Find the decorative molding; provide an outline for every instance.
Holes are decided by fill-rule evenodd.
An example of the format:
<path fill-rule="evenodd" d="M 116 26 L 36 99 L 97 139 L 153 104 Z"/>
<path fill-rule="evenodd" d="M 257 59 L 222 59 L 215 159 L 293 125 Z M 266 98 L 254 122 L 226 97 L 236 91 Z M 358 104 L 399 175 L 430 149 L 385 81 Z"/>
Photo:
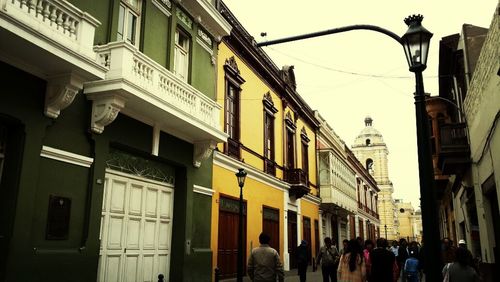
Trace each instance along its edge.
<path fill-rule="evenodd" d="M 43 157 L 56 160 L 63 162 L 72 164 L 80 166 L 87 167 L 87 168 L 91 166 L 94 160 L 93 158 L 88 157 L 62 150 L 46 146 L 42 146 L 42 150 L 41 151 L 40 156 Z"/>
<path fill-rule="evenodd" d="M 240 70 L 239 69 L 236 61 L 234 56 L 231 56 L 231 57 L 225 60 L 225 64 L 224 66 L 232 69 L 235 74 L 238 75 L 240 74 Z"/>
<path fill-rule="evenodd" d="M 217 144 L 218 143 L 216 143 L 212 141 L 203 141 L 201 142 L 195 142 L 194 144 L 193 159 L 193 166 L 197 168 L 201 166 L 202 161 L 203 161 L 209 158 L 215 148 Z"/>
<path fill-rule="evenodd" d="M 44 114 L 48 117 L 56 119 L 59 116 L 60 112 L 71 104 L 78 93 L 83 87 L 83 79 L 72 73 L 64 74 L 48 78 L 45 99 L 45 107 Z"/>
<path fill-rule="evenodd" d="M 193 192 L 206 195 L 212 197 L 215 192 L 215 190 L 205 187 L 197 185 L 193 185 Z"/>
<path fill-rule="evenodd" d="M 286 124 L 291 130 L 295 132 L 296 128 L 296 126 L 291 115 L 290 111 L 288 111 L 285 116 L 285 120 Z"/>
<path fill-rule="evenodd" d="M 275 106 L 274 108 L 274 103 L 272 97 L 270 93 L 270 90 L 263 95 L 263 103 L 266 109 L 267 110 L 268 110 L 273 114 L 274 114 L 278 112 L 278 110 Z"/>
<path fill-rule="evenodd" d="M 281 71 L 280 69 L 281 78 L 283 79 L 283 80 L 291 89 L 296 90 L 296 83 L 294 71 L 294 66 L 283 66 Z"/>
<path fill-rule="evenodd" d="M 264 184 L 281 191 L 286 191 L 290 189 L 290 185 L 282 180 L 265 173 L 247 164 L 241 162 L 235 159 L 217 151 L 214 151 L 213 161 L 214 165 L 224 168 L 228 170 L 236 172 L 240 168 L 244 168 L 247 173 L 247 177 L 251 178 Z"/>
<path fill-rule="evenodd" d="M 92 132 L 100 134 L 104 131 L 104 127 L 108 125 L 115 120 L 120 110 L 124 108 L 126 101 L 126 99 L 117 94 L 111 94 L 107 95 L 94 95 L 90 96 L 90 99 L 93 100 L 92 108 L 91 127 Z"/>
<path fill-rule="evenodd" d="M 193 25 L 193 22 L 191 18 L 181 10 L 180 9 L 176 9 L 176 15 L 179 20 L 187 27 L 190 29 L 192 29 Z"/>
<path fill-rule="evenodd" d="M 313 195 L 311 194 L 307 194 L 305 195 L 301 198 L 301 199 L 314 204 L 319 205 L 321 204 L 321 198 Z"/>
<path fill-rule="evenodd" d="M 198 35 L 207 45 L 211 47 L 213 46 L 213 42 L 209 35 L 206 33 L 200 28 L 198 28 Z"/>
<path fill-rule="evenodd" d="M 236 60 L 234 56 L 230 56 L 232 57 L 225 59 L 224 69 L 226 72 L 226 77 L 228 77 L 236 82 L 236 84 L 240 85 L 244 83 L 245 81 L 241 75 L 240 76 L 240 71 L 237 64 Z"/>
<path fill-rule="evenodd" d="M 171 2 L 168 0 L 152 0 L 152 3 L 164 14 L 168 17 L 172 16 L 171 15 L 171 13 L 168 9 L 172 8 L 171 7 Z"/>
<path fill-rule="evenodd" d="M 213 57 L 214 52 L 213 51 L 203 40 L 198 37 L 196 37 L 196 42 Z M 214 65 L 213 61 L 212 64 L 213 65 Z"/>
<path fill-rule="evenodd" d="M 304 126 L 301 130 L 301 136 L 302 140 L 306 142 L 306 143 L 310 142 L 310 138 L 307 136 L 307 132 Z"/>

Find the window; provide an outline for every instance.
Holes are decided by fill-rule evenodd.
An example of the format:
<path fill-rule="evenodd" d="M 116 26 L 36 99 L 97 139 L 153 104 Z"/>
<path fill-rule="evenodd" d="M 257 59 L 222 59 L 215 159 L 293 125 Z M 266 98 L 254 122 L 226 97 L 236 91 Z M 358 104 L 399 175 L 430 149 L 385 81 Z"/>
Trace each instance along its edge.
<path fill-rule="evenodd" d="M 117 41 L 125 41 L 137 46 L 138 41 L 137 38 L 139 32 L 140 14 L 140 8 L 141 4 L 139 0 L 122 0 L 120 4 L 119 11 L 119 15 L 117 37 Z"/>
<path fill-rule="evenodd" d="M 175 75 L 182 79 L 183 81 L 187 82 L 188 78 L 189 70 L 189 56 L 190 40 L 188 36 L 183 32 L 179 30 L 176 30 L 175 36 L 174 59 L 174 67 L 173 71 Z"/>
<path fill-rule="evenodd" d="M 224 128 L 229 137 L 224 149 L 225 153 L 236 158 L 240 158 L 240 105 L 241 84 L 246 81 L 241 77 L 234 55 L 233 57 L 226 59 L 224 66 L 225 74 L 225 120 L 224 118 L 225 127 Z"/>
<path fill-rule="evenodd" d="M 302 159 L 302 168 L 306 175 L 307 177 L 309 174 L 309 166 L 308 143 L 310 140 L 307 135 L 307 133 L 305 127 L 303 127 L 301 131 L 301 140 L 302 145 L 301 149 Z"/>
<path fill-rule="evenodd" d="M 264 169 L 267 174 L 275 175 L 276 171 L 275 161 L 275 144 L 274 123 L 275 119 L 274 114 L 278 112 L 274 105 L 270 92 L 267 92 L 264 96 L 263 100 L 264 108 Z"/>
<path fill-rule="evenodd" d="M 366 146 L 371 146 L 371 140 L 370 139 L 366 139 Z"/>
<path fill-rule="evenodd" d="M 295 132 L 296 126 L 293 121 L 290 112 L 287 112 L 285 119 L 286 127 L 286 152 L 285 150 L 286 156 L 285 154 L 286 160 L 286 167 L 287 169 L 291 169 L 295 168 Z"/>
<path fill-rule="evenodd" d="M 366 167 L 367 171 L 371 174 L 373 174 L 374 170 L 373 169 L 373 160 L 369 158 L 369 159 L 366 160 Z"/>

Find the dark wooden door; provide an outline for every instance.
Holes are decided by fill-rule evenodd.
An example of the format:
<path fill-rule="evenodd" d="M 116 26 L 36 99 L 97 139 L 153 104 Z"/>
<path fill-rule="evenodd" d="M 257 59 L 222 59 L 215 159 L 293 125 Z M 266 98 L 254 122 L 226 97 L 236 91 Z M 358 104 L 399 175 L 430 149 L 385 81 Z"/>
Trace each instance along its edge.
<path fill-rule="evenodd" d="M 349 217 L 350 236 L 351 237 L 347 239 L 354 239 L 356 238 L 355 223 L 355 217 L 351 215 Z"/>
<path fill-rule="evenodd" d="M 239 213 L 238 215 L 239 205 L 238 200 L 221 197 L 219 203 L 219 216 L 218 237 L 217 266 L 221 273 L 220 278 L 231 278 L 236 277 L 237 271 L 238 239 L 238 229 Z M 243 248 L 244 266 L 246 269 L 246 207 L 244 204 L 243 231 Z M 247 273 L 245 269 L 243 273 Z"/>
<path fill-rule="evenodd" d="M 339 244 L 338 240 L 339 230 L 339 226 L 337 217 L 333 216 L 331 221 L 332 231 L 332 243 L 336 243 L 335 244 L 338 248 Z"/>
<path fill-rule="evenodd" d="M 263 232 L 269 235 L 271 240 L 270 241 L 270 246 L 278 251 L 278 253 L 280 252 L 279 245 L 280 240 L 279 223 L 279 210 L 265 207 L 263 209 Z"/>
<path fill-rule="evenodd" d="M 314 227 L 315 249 L 315 255 L 317 256 L 319 252 L 320 246 L 319 228 L 319 224 L 318 220 L 314 220 Z"/>
<path fill-rule="evenodd" d="M 297 215 L 296 213 L 292 211 L 288 211 L 287 216 L 288 220 L 288 224 L 287 228 L 288 232 L 288 250 L 290 261 L 290 268 L 297 268 L 296 256 L 297 244 Z"/>
<path fill-rule="evenodd" d="M 309 217 L 303 217 L 303 235 L 302 233 L 303 238 L 307 243 L 307 252 L 308 260 L 311 265 L 312 262 L 312 247 L 311 240 L 312 236 L 311 227 L 311 221 Z"/>
<path fill-rule="evenodd" d="M 359 237 L 363 239 L 364 242 L 364 231 L 363 220 L 361 219 L 359 219 Z"/>

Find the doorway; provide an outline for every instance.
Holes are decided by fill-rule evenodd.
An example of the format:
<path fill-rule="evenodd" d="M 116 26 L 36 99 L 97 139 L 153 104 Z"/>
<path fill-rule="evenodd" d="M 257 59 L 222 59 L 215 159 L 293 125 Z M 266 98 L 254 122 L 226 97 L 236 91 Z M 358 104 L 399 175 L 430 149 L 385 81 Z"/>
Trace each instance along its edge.
<path fill-rule="evenodd" d="M 296 254 L 297 248 L 297 213 L 293 211 L 288 211 L 287 214 L 288 223 L 287 227 L 288 233 L 288 250 L 290 261 L 290 269 L 295 268 L 297 268 Z"/>

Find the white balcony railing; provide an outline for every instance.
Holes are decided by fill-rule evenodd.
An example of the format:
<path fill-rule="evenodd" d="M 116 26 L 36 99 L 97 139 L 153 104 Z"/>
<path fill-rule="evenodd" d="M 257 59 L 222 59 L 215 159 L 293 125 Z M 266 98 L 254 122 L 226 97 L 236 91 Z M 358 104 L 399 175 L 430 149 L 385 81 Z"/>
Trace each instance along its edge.
<path fill-rule="evenodd" d="M 334 204 L 345 209 L 346 210 L 353 213 L 357 212 L 357 202 L 355 196 L 350 193 L 346 193 L 338 189 L 331 185 L 321 185 L 320 192 L 322 203 L 329 204 Z"/>
<path fill-rule="evenodd" d="M 93 46 L 95 29 L 100 23 L 94 18 L 87 13 L 80 10 L 68 2 L 61 0 L 0 0 L 0 12 L 4 18 L 17 25 L 21 24 L 25 30 L 29 30 L 38 33 L 38 37 L 42 36 L 67 48 L 76 53 L 84 55 L 91 58 L 95 58 L 95 54 L 93 51 Z"/>
<path fill-rule="evenodd" d="M 101 64 L 109 69 L 104 80 L 122 79 L 127 80 L 135 86 L 143 90 L 145 100 L 150 100 L 168 107 L 173 107 L 194 119 L 198 120 L 211 127 L 219 129 L 220 125 L 219 122 L 220 106 L 201 92 L 177 77 L 171 72 L 152 60 L 152 59 L 140 52 L 133 46 L 125 42 L 114 42 L 101 46 L 96 46 L 95 50 L 98 54 Z"/>

